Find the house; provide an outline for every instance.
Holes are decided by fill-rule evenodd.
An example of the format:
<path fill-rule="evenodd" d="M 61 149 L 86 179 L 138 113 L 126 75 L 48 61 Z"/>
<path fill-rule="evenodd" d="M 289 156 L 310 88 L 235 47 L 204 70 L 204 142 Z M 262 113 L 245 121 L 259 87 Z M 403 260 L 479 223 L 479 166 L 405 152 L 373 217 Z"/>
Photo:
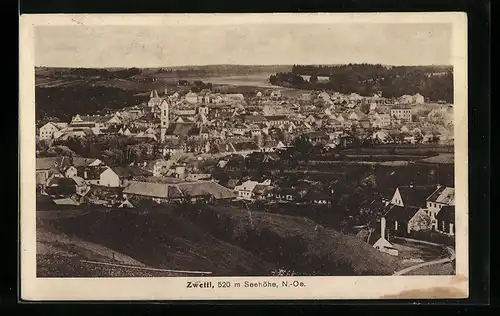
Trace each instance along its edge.
<path fill-rule="evenodd" d="M 187 181 L 193 181 L 206 180 L 211 178 L 211 174 L 199 173 L 188 173 L 185 179 Z"/>
<path fill-rule="evenodd" d="M 174 93 L 167 98 L 171 101 L 176 101 L 180 99 L 180 94 L 177 92 Z"/>
<path fill-rule="evenodd" d="M 262 96 L 262 92 L 260 91 L 259 91 L 256 93 L 256 97 L 259 98 L 263 97 Z"/>
<path fill-rule="evenodd" d="M 343 124 L 338 120 L 333 118 L 333 119 L 328 120 L 327 126 L 333 128 L 335 130 L 340 130 L 342 128 Z"/>
<path fill-rule="evenodd" d="M 150 198 L 158 202 L 166 201 L 173 199 L 179 199 L 181 196 L 181 194 L 177 188 L 169 186 L 168 184 L 162 183 L 147 182 L 133 181 L 128 181 L 126 186 L 122 192 L 123 196 L 126 200 L 131 196 L 136 196 L 146 198 Z"/>
<path fill-rule="evenodd" d="M 399 254 L 398 250 L 394 248 L 392 244 L 386 239 L 386 220 L 383 216 L 381 219 L 381 235 L 380 237 L 373 245 L 374 248 L 381 252 L 389 254 L 393 256 L 398 256 Z"/>
<path fill-rule="evenodd" d="M 36 158 L 36 184 L 39 185 L 45 185 L 47 181 L 51 176 L 52 174 L 51 170 L 54 168 L 57 157 L 49 157 L 47 158 Z"/>
<path fill-rule="evenodd" d="M 437 216 L 441 211 L 443 207 L 448 206 L 455 206 L 455 188 L 440 186 L 426 198 L 426 205 L 428 213 L 432 220 L 432 229 L 437 231 L 438 227 Z"/>
<path fill-rule="evenodd" d="M 388 236 L 408 236 L 413 231 L 425 231 L 429 230 L 431 222 L 430 216 L 425 211 L 423 208 L 411 206 L 401 206 L 393 204 L 389 204 L 383 217 L 387 223 Z"/>
<path fill-rule="evenodd" d="M 53 138 L 59 140 L 67 140 L 73 138 L 73 139 L 78 138 L 83 138 L 99 134 L 100 132 L 99 127 L 94 128 L 86 127 L 79 127 L 69 126 L 69 127 L 62 129 L 58 131 L 53 134 Z"/>
<path fill-rule="evenodd" d="M 393 196 L 390 203 L 404 207 L 408 206 L 417 207 L 426 207 L 427 199 L 433 195 L 438 187 L 437 185 L 433 185 L 417 186 L 410 185 L 408 186 L 401 186 L 397 187 Z"/>
<path fill-rule="evenodd" d="M 282 125 L 289 124 L 290 122 L 286 115 L 271 115 L 269 116 L 265 116 L 265 117 L 268 127 L 278 127 Z"/>
<path fill-rule="evenodd" d="M 152 112 L 155 108 L 159 107 L 163 99 L 158 96 L 158 94 L 157 90 L 153 90 L 150 94 L 150 99 L 148 102 L 148 106 Z"/>
<path fill-rule="evenodd" d="M 40 128 L 39 132 L 39 136 L 41 140 L 49 140 L 53 138 L 55 132 L 59 131 L 65 128 L 67 128 L 68 124 L 66 123 L 65 123 L 48 122 Z"/>
<path fill-rule="evenodd" d="M 243 122 L 247 123 L 248 124 L 259 124 L 267 122 L 266 118 L 262 115 L 244 115 L 243 118 Z"/>
<path fill-rule="evenodd" d="M 409 95 L 404 95 L 400 97 L 400 99 L 401 103 L 406 104 L 410 104 L 414 102 L 414 100 L 413 96 Z"/>
<path fill-rule="evenodd" d="M 72 166 L 69 166 L 64 172 L 64 176 L 68 178 L 72 178 L 77 176 L 77 171 L 76 167 Z"/>
<path fill-rule="evenodd" d="M 90 191 L 90 187 L 87 184 L 83 178 L 76 176 L 70 178 L 75 182 L 76 194 L 80 196 L 84 196 Z"/>
<path fill-rule="evenodd" d="M 158 136 L 157 138 L 156 133 L 146 132 L 148 131 L 142 131 L 144 132 L 140 132 L 136 135 L 133 137 L 143 140 L 149 140 L 158 141 Z"/>
<path fill-rule="evenodd" d="M 383 144 L 386 143 L 390 143 L 394 141 L 388 132 L 384 130 L 379 130 L 381 131 L 374 132 L 372 136 L 372 139 L 376 140 Z"/>
<path fill-rule="evenodd" d="M 230 200 L 236 197 L 235 193 L 231 190 L 215 182 L 206 180 L 200 180 L 196 181 L 193 181 L 177 183 L 170 186 L 176 188 L 184 199 L 188 198 L 192 202 L 200 200 Z"/>
<path fill-rule="evenodd" d="M 112 126 L 121 125 L 122 121 L 117 113 L 110 115 L 95 115 L 85 116 L 75 115 L 72 119 L 68 127 L 79 128 L 84 128 L 86 127 L 91 128 L 94 134 L 100 134 L 100 129 L 106 129 Z"/>
<path fill-rule="evenodd" d="M 53 177 L 48 180 L 44 189 L 47 194 L 53 197 L 69 197 L 73 195 L 77 192 L 76 187 L 76 183 L 73 179 L 69 178 L 61 177 Z"/>
<path fill-rule="evenodd" d="M 243 124 L 237 123 L 231 127 L 230 130 L 233 134 L 238 135 L 245 135 L 249 130 L 248 126 L 247 126 Z"/>
<path fill-rule="evenodd" d="M 194 106 L 185 106 L 177 108 L 176 109 L 172 111 L 174 115 L 179 116 L 195 116 L 197 113 L 197 108 Z M 208 107 L 204 107 L 203 111 L 207 111 L 208 114 Z"/>
<path fill-rule="evenodd" d="M 101 186 L 114 187 L 119 187 L 123 185 L 123 182 L 119 175 L 123 176 L 124 175 L 123 171 L 116 168 L 111 168 L 107 167 L 100 175 L 97 184 Z"/>
<path fill-rule="evenodd" d="M 413 103 L 420 104 L 421 104 L 425 103 L 425 97 L 418 93 L 413 96 Z"/>
<path fill-rule="evenodd" d="M 391 118 L 390 114 L 384 113 L 380 114 L 379 115 L 379 127 L 386 127 L 390 125 L 391 123 L 390 116 Z"/>
<path fill-rule="evenodd" d="M 306 139 L 315 144 L 321 142 L 330 140 L 329 139 L 329 135 L 322 131 L 314 131 L 316 132 L 311 132 L 303 134 Z"/>
<path fill-rule="evenodd" d="M 157 159 L 157 160 L 147 162 L 145 163 L 147 164 L 143 165 L 143 168 L 148 171 L 151 172 L 152 176 L 157 177 L 159 177 L 163 175 L 170 166 L 169 162 L 163 159 Z"/>
<path fill-rule="evenodd" d="M 412 116 L 411 109 L 405 108 L 401 108 L 397 107 L 399 108 L 392 108 L 390 113 L 391 117 L 401 122 L 405 123 L 412 122 Z"/>
<path fill-rule="evenodd" d="M 76 157 L 72 157 L 72 164 L 75 168 L 88 167 L 93 167 L 103 165 L 102 161 L 98 160 L 100 159 L 92 158 Z"/>
<path fill-rule="evenodd" d="M 140 128 L 148 128 L 152 127 L 152 128 L 156 127 L 160 125 L 161 121 L 160 117 L 155 114 L 151 112 L 149 112 L 144 115 L 138 119 L 134 121 L 134 125 Z"/>
<path fill-rule="evenodd" d="M 254 191 L 256 187 L 260 185 L 261 186 L 259 189 L 260 191 L 263 187 L 267 187 L 271 185 L 271 181 L 269 180 L 263 181 L 265 182 L 260 183 L 256 181 L 249 180 L 247 181 L 246 181 L 241 184 L 234 187 L 234 191 L 237 195 L 237 199 L 249 200 L 253 200 L 255 197 Z"/>
<path fill-rule="evenodd" d="M 123 173 L 120 169 L 120 167 L 111 168 L 107 166 L 99 165 L 101 166 L 83 167 L 78 168 L 78 176 L 82 178 L 88 184 L 100 186 L 113 187 L 121 187 L 124 183 L 125 177 L 123 177 Z M 119 177 L 122 175 L 123 179 Z"/>
<path fill-rule="evenodd" d="M 219 152 L 221 153 L 236 154 L 244 156 L 260 150 L 259 146 L 254 142 L 252 141 L 226 141 L 225 143 L 217 144 L 216 146 Z"/>
<path fill-rule="evenodd" d="M 436 216 L 437 223 L 436 221 L 436 230 L 441 233 L 451 236 L 455 235 L 455 205 L 444 205 Z"/>
<path fill-rule="evenodd" d="M 233 102 L 242 101 L 244 100 L 244 98 L 243 94 L 225 94 L 224 96 L 224 100 L 229 103 L 229 102 Z"/>
<path fill-rule="evenodd" d="M 189 103 L 194 104 L 198 103 L 198 95 L 196 93 L 192 92 L 188 92 L 185 96 L 185 101 L 187 101 Z"/>
<path fill-rule="evenodd" d="M 436 186 L 411 186 L 401 186 L 397 187 L 393 196 L 386 208 L 384 217 L 387 223 L 387 227 L 390 233 L 400 236 L 406 236 L 413 231 L 426 231 L 431 229 L 431 218 L 426 208 L 426 199 L 436 190 Z"/>
<path fill-rule="evenodd" d="M 352 121 L 355 121 L 360 120 L 361 116 L 361 114 L 355 111 L 351 111 L 348 115 L 348 119 Z"/>
<path fill-rule="evenodd" d="M 118 132 L 119 135 L 128 136 L 133 136 L 137 135 L 140 131 L 138 128 L 134 127 L 127 127 L 125 126 L 121 128 L 120 129 Z"/>
<path fill-rule="evenodd" d="M 329 94 L 325 92 L 322 92 L 318 94 L 318 99 L 320 99 L 324 101 L 330 101 L 331 99 Z"/>

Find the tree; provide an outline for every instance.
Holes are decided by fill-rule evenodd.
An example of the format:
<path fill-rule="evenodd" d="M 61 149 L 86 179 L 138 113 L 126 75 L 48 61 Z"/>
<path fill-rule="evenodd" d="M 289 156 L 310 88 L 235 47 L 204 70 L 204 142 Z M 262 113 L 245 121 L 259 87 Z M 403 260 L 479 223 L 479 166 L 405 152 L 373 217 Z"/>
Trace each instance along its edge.
<path fill-rule="evenodd" d="M 310 77 L 309 82 L 312 83 L 317 83 L 318 81 L 318 76 L 315 74 L 314 74 Z"/>

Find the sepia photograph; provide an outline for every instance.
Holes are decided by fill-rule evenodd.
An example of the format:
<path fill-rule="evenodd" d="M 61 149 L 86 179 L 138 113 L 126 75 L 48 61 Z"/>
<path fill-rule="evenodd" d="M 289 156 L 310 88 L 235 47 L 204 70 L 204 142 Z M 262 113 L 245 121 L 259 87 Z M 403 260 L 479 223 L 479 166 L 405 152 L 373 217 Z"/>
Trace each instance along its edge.
<path fill-rule="evenodd" d="M 43 295 L 35 282 L 72 282 L 71 288 L 85 283 L 87 295 L 112 291 L 94 288 L 117 281 L 136 293 L 146 290 L 142 299 L 177 295 L 233 298 L 296 297 L 315 291 L 315 297 L 379 297 L 393 293 L 380 289 L 380 282 L 397 283 L 393 291 L 414 290 L 416 285 L 444 287 L 443 297 L 467 297 L 467 179 L 466 22 L 464 14 L 393 14 L 250 14 L 113 16 L 94 15 L 25 16 L 26 53 L 20 59 L 22 91 L 26 91 L 21 116 L 21 166 L 23 177 L 22 250 L 30 252 L 22 257 L 24 273 L 30 280 L 32 297 Z M 164 282 L 157 291 L 143 289 L 153 281 Z M 321 291 L 321 283 L 338 283 L 337 289 Z M 57 296 L 73 291 L 58 283 Z M 366 281 L 372 292 L 355 292 Z M 351 282 L 343 290 L 340 282 Z"/>

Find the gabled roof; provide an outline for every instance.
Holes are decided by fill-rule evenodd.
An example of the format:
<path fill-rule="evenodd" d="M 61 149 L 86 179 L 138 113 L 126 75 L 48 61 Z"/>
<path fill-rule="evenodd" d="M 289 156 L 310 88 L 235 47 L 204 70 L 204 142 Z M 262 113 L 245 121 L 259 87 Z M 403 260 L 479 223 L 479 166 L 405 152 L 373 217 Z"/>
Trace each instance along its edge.
<path fill-rule="evenodd" d="M 447 204 L 450 205 L 454 205 L 455 196 L 455 192 L 454 188 L 448 187 L 440 187 L 434 191 L 427 199 L 427 201 L 437 203 Z"/>
<path fill-rule="evenodd" d="M 87 167 L 83 166 L 85 167 L 79 167 L 77 168 L 78 172 L 78 175 L 83 177 L 86 180 L 98 180 L 100 177 L 101 173 L 107 169 L 107 167 L 103 166 L 97 166 Z M 85 170 L 87 175 L 85 178 Z"/>
<path fill-rule="evenodd" d="M 77 167 L 75 168 L 81 167 L 88 166 L 97 160 L 98 159 L 93 158 L 75 157 L 73 157 L 73 166 Z"/>
<path fill-rule="evenodd" d="M 307 137 L 312 138 L 321 137 L 325 137 L 325 138 L 329 136 L 324 132 L 322 131 L 315 131 L 313 132 L 305 133 L 304 135 Z"/>
<path fill-rule="evenodd" d="M 229 188 L 234 189 L 235 186 L 238 185 L 239 181 L 239 179 L 229 179 L 226 186 Z"/>
<path fill-rule="evenodd" d="M 257 150 L 259 149 L 258 145 L 254 142 L 250 141 L 246 142 L 238 142 L 232 143 L 232 145 L 235 151 L 240 151 L 253 150 Z"/>
<path fill-rule="evenodd" d="M 268 121 L 281 121 L 288 120 L 288 117 L 285 115 L 273 115 L 269 116 L 265 116 L 265 119 Z"/>
<path fill-rule="evenodd" d="M 76 176 L 72 178 L 76 185 L 79 186 L 84 186 L 86 184 L 83 178 L 81 177 Z"/>
<path fill-rule="evenodd" d="M 155 116 L 154 113 L 150 112 L 148 112 L 142 116 L 138 119 L 136 120 L 139 122 L 149 122 L 154 123 L 159 122 L 161 121 L 159 117 Z"/>
<path fill-rule="evenodd" d="M 184 136 L 194 134 L 190 131 L 193 129 L 197 129 L 196 125 L 193 123 L 172 123 L 174 124 L 170 124 L 166 132 L 167 135 L 169 135 Z"/>
<path fill-rule="evenodd" d="M 258 123 L 265 122 L 267 118 L 262 115 L 245 115 L 244 117 L 243 115 L 243 120 L 248 123 Z"/>
<path fill-rule="evenodd" d="M 430 185 L 426 186 L 402 186 L 398 187 L 403 203 L 406 206 L 416 207 L 420 207 L 424 206 L 428 197 L 436 190 L 437 186 L 435 185 Z"/>
<path fill-rule="evenodd" d="M 386 219 L 396 221 L 403 223 L 404 222 L 408 222 L 417 212 L 420 208 L 416 207 L 402 207 L 397 205 L 391 204 L 386 208 L 386 212 L 384 216 Z"/>
<path fill-rule="evenodd" d="M 191 197 L 211 196 L 217 199 L 230 199 L 236 197 L 235 193 L 231 190 L 223 186 L 212 181 L 197 181 L 195 182 L 189 182 L 181 183 L 174 185 L 181 191 L 183 195 Z"/>
<path fill-rule="evenodd" d="M 58 157 L 45 157 L 43 158 L 36 158 L 36 170 L 48 170 L 54 167 L 56 161 Z"/>
<path fill-rule="evenodd" d="M 160 198 L 167 199 L 171 197 L 172 193 L 169 194 L 169 185 L 160 183 L 146 182 L 132 181 L 128 181 L 127 185 L 123 191 L 124 194 L 129 194 L 156 198 Z M 175 188 L 173 193 L 175 194 Z"/>
<path fill-rule="evenodd" d="M 455 207 L 453 206 L 445 205 L 447 206 L 443 206 L 439 212 L 437 213 L 436 217 L 438 221 L 444 221 L 448 223 L 455 223 Z"/>

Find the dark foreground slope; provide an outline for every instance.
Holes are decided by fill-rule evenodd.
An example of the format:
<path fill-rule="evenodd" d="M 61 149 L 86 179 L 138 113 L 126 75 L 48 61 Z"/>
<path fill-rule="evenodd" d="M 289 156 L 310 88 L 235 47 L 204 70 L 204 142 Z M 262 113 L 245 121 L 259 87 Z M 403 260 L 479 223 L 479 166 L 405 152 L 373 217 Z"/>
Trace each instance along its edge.
<path fill-rule="evenodd" d="M 249 212 L 239 209 L 219 206 L 215 207 L 190 206 L 167 213 L 151 211 L 145 214 L 140 214 L 130 211 L 92 212 L 78 217 L 52 220 L 44 225 L 49 231 L 63 233 L 98 244 L 128 256 L 150 267 L 169 269 L 207 271 L 215 275 L 271 275 L 273 270 L 282 269 L 292 270 L 299 275 L 388 275 L 394 272 L 396 264 L 390 256 L 380 253 L 360 240 L 344 235 L 304 218 L 260 212 Z"/>

